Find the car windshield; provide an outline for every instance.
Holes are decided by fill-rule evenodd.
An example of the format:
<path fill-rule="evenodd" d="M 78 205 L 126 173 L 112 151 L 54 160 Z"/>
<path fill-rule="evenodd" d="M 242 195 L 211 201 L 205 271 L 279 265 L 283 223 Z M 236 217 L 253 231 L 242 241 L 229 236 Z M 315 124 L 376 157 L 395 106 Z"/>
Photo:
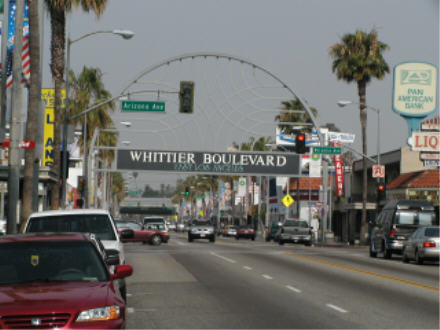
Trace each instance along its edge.
<path fill-rule="evenodd" d="M 135 223 L 127 222 L 116 222 L 116 225 L 118 229 L 122 229 L 127 228 L 135 230 L 141 230 L 142 228 L 139 224 Z"/>
<path fill-rule="evenodd" d="M 211 226 L 211 223 L 209 221 L 197 220 L 193 220 L 192 223 L 193 226 Z"/>
<path fill-rule="evenodd" d="M 240 229 L 244 229 L 249 230 L 253 229 L 252 226 L 247 225 L 245 226 L 241 226 Z"/>
<path fill-rule="evenodd" d="M 306 221 L 296 220 L 286 220 L 284 224 L 284 226 L 288 226 L 306 228 L 308 227 L 308 225 Z"/>
<path fill-rule="evenodd" d="M 435 223 L 435 213 L 433 212 L 420 212 L 416 210 L 404 210 L 397 212 L 395 218 L 395 223 L 399 224 L 408 225 L 434 225 Z"/>
<path fill-rule="evenodd" d="M 431 228 L 426 228 L 425 232 L 425 236 L 430 237 L 436 237 L 438 238 L 440 236 L 439 231 L 439 227 L 435 228 L 436 227 L 429 227 Z"/>
<path fill-rule="evenodd" d="M 144 218 L 144 224 L 151 223 L 163 223 L 165 222 L 163 218 L 157 217 L 155 218 Z"/>
<path fill-rule="evenodd" d="M 231 226 L 227 228 L 231 230 L 235 230 L 238 228 L 235 226 Z"/>
<path fill-rule="evenodd" d="M 108 281 L 108 273 L 97 250 L 93 247 L 92 243 L 85 241 L 78 242 L 66 241 L 51 241 L 40 242 L 42 241 L 32 241 L 8 243 L 1 244 L 0 253 L 0 285 L 19 283 L 40 282 L 63 281 L 98 282 Z"/>
<path fill-rule="evenodd" d="M 28 229 L 25 231 L 30 232 L 72 232 L 93 233 L 101 240 L 116 240 L 116 237 L 108 216 L 103 214 L 72 214 L 70 215 L 51 216 L 43 217 L 35 217 L 30 219 Z"/>
<path fill-rule="evenodd" d="M 151 230 L 165 230 L 165 225 L 161 223 L 151 223 L 147 225 L 146 224 L 145 228 Z"/>

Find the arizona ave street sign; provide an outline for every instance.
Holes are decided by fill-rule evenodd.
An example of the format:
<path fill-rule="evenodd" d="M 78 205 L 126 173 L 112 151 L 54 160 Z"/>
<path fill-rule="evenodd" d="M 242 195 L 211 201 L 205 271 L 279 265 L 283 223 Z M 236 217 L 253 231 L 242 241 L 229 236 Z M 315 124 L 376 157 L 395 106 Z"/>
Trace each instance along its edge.
<path fill-rule="evenodd" d="M 282 175 L 294 177 L 301 176 L 300 167 L 300 155 L 283 153 L 253 152 L 215 152 L 181 151 L 145 150 L 137 150 L 118 149 L 116 158 L 117 162 L 116 167 L 119 170 L 154 171 L 191 173 L 206 173 L 220 175 L 228 174 L 231 175 L 245 174 L 252 175 Z"/>

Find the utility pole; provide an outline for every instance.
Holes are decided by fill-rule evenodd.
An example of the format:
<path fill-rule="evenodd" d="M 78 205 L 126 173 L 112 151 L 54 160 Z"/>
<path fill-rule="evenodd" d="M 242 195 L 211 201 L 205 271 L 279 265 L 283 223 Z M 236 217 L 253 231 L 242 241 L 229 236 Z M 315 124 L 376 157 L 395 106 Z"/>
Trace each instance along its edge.
<path fill-rule="evenodd" d="M 19 144 L 22 138 L 22 88 L 21 84 L 22 74 L 22 63 L 21 59 L 22 49 L 23 25 L 24 17 L 24 0 L 16 0 L 15 40 L 13 54 L 13 71 L 12 76 L 13 80 L 12 89 L 12 98 L 10 129 L 10 140 L 8 164 L 8 208 L 7 231 L 8 234 L 16 233 L 17 228 L 17 206 L 19 202 L 19 189 L 21 161 Z"/>

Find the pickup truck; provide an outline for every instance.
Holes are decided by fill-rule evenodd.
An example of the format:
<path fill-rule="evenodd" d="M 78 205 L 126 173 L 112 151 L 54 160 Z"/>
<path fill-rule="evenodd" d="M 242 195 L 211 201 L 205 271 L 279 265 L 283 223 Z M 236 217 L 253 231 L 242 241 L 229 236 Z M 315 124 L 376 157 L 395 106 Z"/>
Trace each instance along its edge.
<path fill-rule="evenodd" d="M 294 243 L 304 244 L 309 247 L 312 243 L 312 233 L 311 229 L 308 224 L 306 220 L 292 219 L 286 219 L 279 229 L 277 235 L 277 239 L 280 245 L 282 245 L 287 242 Z"/>

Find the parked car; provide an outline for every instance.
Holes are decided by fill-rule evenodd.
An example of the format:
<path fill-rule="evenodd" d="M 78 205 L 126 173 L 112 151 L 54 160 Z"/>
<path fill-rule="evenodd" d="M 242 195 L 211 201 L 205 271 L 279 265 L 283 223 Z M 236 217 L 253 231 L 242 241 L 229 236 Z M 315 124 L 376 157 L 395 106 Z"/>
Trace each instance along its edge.
<path fill-rule="evenodd" d="M 239 226 L 236 232 L 236 239 L 238 240 L 241 238 L 245 238 L 253 240 L 255 240 L 256 233 L 253 227 L 249 225 Z"/>
<path fill-rule="evenodd" d="M 4 329 L 13 328 L 85 328 L 89 329 L 102 328 L 112 329 L 125 327 L 125 317 L 126 305 L 118 289 L 118 280 L 131 275 L 133 270 L 130 265 L 117 265 L 112 273 L 110 273 L 98 248 L 96 240 L 92 235 L 75 233 L 65 233 L 49 234 L 39 233 L 35 234 L 8 235 L 0 237 L 0 303 L 1 309 L 0 328 Z"/>
<path fill-rule="evenodd" d="M 424 226 L 438 225 L 436 216 L 433 205 L 427 201 L 407 200 L 395 200 L 387 203 L 371 225 L 370 252 L 370 257 L 376 257 L 378 253 L 383 253 L 384 258 L 390 259 L 393 253 L 401 253 L 405 242 L 419 227 Z"/>
<path fill-rule="evenodd" d="M 210 242 L 215 242 L 215 234 L 214 227 L 211 222 L 204 220 L 192 220 L 190 228 L 188 232 L 188 241 L 191 242 L 195 239 L 209 239 Z"/>
<path fill-rule="evenodd" d="M 431 260 L 438 261 L 440 257 L 440 235 L 439 226 L 430 226 L 426 227 L 421 227 L 416 230 L 409 238 L 404 244 L 402 254 L 402 261 L 407 263 L 411 260 L 415 260 L 416 264 L 422 264 L 426 260 Z"/>
<path fill-rule="evenodd" d="M 265 241 L 268 242 L 272 240 L 275 240 L 276 235 L 280 228 L 280 223 L 277 221 L 271 221 L 268 226 L 266 233 Z"/>
<path fill-rule="evenodd" d="M 172 231 L 176 231 L 176 224 L 175 222 L 171 222 L 167 224 L 168 230 Z"/>
<path fill-rule="evenodd" d="M 144 244 L 148 243 L 152 245 L 160 245 L 163 241 L 163 243 L 167 243 L 169 239 L 168 233 L 166 232 L 163 224 L 149 224 L 146 226 L 142 226 L 136 223 L 120 221 L 116 221 L 116 225 L 118 229 L 118 233 L 121 234 L 124 229 L 130 229 L 134 231 L 134 236 L 129 238 L 121 238 L 121 242 L 141 242 Z"/>
<path fill-rule="evenodd" d="M 226 237 L 234 237 L 236 236 L 238 227 L 234 225 L 227 225 L 224 227 L 223 236 Z"/>
<path fill-rule="evenodd" d="M 0 235 L 5 235 L 7 231 L 7 221 L 3 219 L 0 219 Z"/>
<path fill-rule="evenodd" d="M 279 230 L 277 234 L 277 240 L 280 245 L 282 245 L 287 242 L 294 243 L 304 244 L 309 247 L 312 243 L 312 232 L 309 226 L 307 221 L 294 218 L 295 219 L 286 219 L 282 225 L 281 225 Z"/>
<path fill-rule="evenodd" d="M 39 212 L 31 214 L 26 223 L 24 229 L 24 233 L 59 232 L 71 232 L 94 233 L 104 246 L 109 253 L 117 254 L 121 264 L 125 264 L 125 257 L 124 248 L 115 224 L 113 219 L 107 210 L 91 209 L 75 209 L 73 210 L 60 210 Z M 120 283 L 121 293 L 124 299 L 126 299 L 126 287 L 125 280 L 121 279 Z M 122 231 L 121 235 L 126 239 L 134 236 L 134 232 L 127 229 Z"/>

